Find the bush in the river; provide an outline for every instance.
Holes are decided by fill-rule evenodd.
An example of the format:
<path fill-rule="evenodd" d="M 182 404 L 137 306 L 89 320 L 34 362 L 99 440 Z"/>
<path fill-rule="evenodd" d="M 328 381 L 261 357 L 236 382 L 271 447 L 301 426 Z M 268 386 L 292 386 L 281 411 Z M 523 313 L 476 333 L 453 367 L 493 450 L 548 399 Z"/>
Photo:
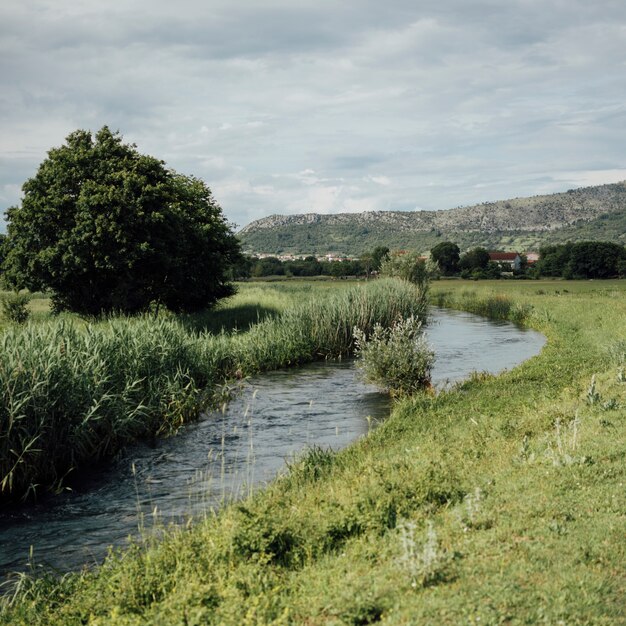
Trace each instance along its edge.
<path fill-rule="evenodd" d="M 385 328 L 378 324 L 374 326 L 373 332 L 369 335 L 358 329 L 354 330 L 356 341 L 356 352 L 359 359 L 358 364 L 363 371 L 367 380 L 383 387 L 393 394 L 406 395 L 422 390 L 430 384 L 431 372 L 434 356 L 422 333 L 422 321 L 412 316 L 405 319 L 399 319 L 391 327 Z"/>

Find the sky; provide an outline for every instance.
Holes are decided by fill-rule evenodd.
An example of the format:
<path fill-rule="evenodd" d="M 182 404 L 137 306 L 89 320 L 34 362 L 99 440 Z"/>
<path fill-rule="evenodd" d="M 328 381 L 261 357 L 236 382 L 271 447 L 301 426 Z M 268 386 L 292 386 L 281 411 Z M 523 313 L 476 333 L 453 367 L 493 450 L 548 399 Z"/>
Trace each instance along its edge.
<path fill-rule="evenodd" d="M 359 212 L 369 210 L 435 210 L 487 201 L 553 192 L 626 179 L 626 3 L 622 0 L 343 0 L 108 0 L 2 0 L 0 7 L 0 212 L 20 201 L 22 183 L 34 174 L 49 149 L 63 144 L 66 136 L 78 128 L 96 131 L 105 124 L 179 172 L 205 179 L 229 221 L 238 227 L 271 214 Z"/>

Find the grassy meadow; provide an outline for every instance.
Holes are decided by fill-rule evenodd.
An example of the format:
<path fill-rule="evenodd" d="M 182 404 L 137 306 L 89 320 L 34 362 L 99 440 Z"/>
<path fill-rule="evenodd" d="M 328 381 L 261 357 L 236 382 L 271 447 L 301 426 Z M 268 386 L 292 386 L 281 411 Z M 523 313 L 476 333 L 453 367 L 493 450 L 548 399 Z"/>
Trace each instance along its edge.
<path fill-rule="evenodd" d="M 398 400 L 389 419 L 363 439 L 337 453 L 313 448 L 263 491 L 185 527 L 175 528 L 111 555 L 99 569 L 62 577 L 22 578 L 15 593 L 2 600 L 1 624 L 182 624 L 621 624 L 626 618 L 626 281 L 568 282 L 551 281 L 439 282 L 431 288 L 433 303 L 521 321 L 547 335 L 548 343 L 540 355 L 497 377 L 479 373 L 452 389 L 436 395 L 425 393 Z M 268 299 L 261 307 L 270 320 L 279 320 Z M 256 307 L 252 290 L 248 306 Z M 256 332 L 253 325 L 241 338 Z"/>
<path fill-rule="evenodd" d="M 171 434 L 188 421 L 196 418 L 220 392 L 220 386 L 234 378 L 320 359 L 340 357 L 352 353 L 354 327 L 369 332 L 376 322 L 388 327 L 398 316 L 423 315 L 425 303 L 412 285 L 392 280 L 341 288 L 312 289 L 310 284 L 243 288 L 239 296 L 215 311 L 193 316 L 178 317 L 165 314 L 156 317 L 116 318 L 91 323 L 68 316 L 52 318 L 41 310 L 41 318 L 25 325 L 8 325 L 0 334 L 0 433 L 0 499 L 29 498 L 48 488 L 62 489 L 72 471 L 111 456 L 129 442 Z"/>

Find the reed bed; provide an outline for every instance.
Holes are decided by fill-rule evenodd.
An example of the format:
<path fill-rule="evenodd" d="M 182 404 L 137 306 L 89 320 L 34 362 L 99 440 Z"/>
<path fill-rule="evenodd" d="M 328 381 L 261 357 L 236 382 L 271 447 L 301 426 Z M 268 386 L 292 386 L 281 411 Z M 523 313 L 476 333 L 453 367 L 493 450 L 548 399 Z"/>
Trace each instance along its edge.
<path fill-rule="evenodd" d="M 447 291 L 436 292 L 431 299 L 436 306 L 462 310 L 486 317 L 490 319 L 511 321 L 517 324 L 523 324 L 532 312 L 532 307 L 525 303 L 515 302 L 505 294 L 492 294 L 482 295 L 470 290 L 463 290 L 459 293 Z"/>
<path fill-rule="evenodd" d="M 0 498 L 7 500 L 32 497 L 44 488 L 59 488 L 72 470 L 109 457 L 129 442 L 169 434 L 201 413 L 220 384 L 232 378 L 325 358 L 332 358 L 350 354 L 354 348 L 353 328 L 369 332 L 377 322 L 386 327 L 399 317 L 414 315 L 424 317 L 426 308 L 423 295 L 409 284 L 389 279 L 328 294 L 324 299 L 308 299 L 283 311 L 279 316 L 259 321 L 247 333 L 219 334 L 193 331 L 176 318 L 120 318 L 89 325 L 76 320 L 57 320 L 7 329 L 0 337 L 0 390 L 3 400 L 0 410 Z"/>

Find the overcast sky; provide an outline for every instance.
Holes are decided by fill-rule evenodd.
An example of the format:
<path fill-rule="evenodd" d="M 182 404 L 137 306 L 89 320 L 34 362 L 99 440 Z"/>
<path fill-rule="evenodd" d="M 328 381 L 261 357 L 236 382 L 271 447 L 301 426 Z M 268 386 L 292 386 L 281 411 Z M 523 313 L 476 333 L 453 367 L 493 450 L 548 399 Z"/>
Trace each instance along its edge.
<path fill-rule="evenodd" d="M 239 226 L 274 213 L 438 209 L 626 179 L 626 2 L 622 0 L 343 0 L 108 0 L 2 0 L 0 7 L 0 210 L 19 202 L 22 182 L 34 174 L 45 153 L 77 128 L 96 130 L 105 124 L 182 173 L 198 175 L 208 183 L 228 218 Z"/>

